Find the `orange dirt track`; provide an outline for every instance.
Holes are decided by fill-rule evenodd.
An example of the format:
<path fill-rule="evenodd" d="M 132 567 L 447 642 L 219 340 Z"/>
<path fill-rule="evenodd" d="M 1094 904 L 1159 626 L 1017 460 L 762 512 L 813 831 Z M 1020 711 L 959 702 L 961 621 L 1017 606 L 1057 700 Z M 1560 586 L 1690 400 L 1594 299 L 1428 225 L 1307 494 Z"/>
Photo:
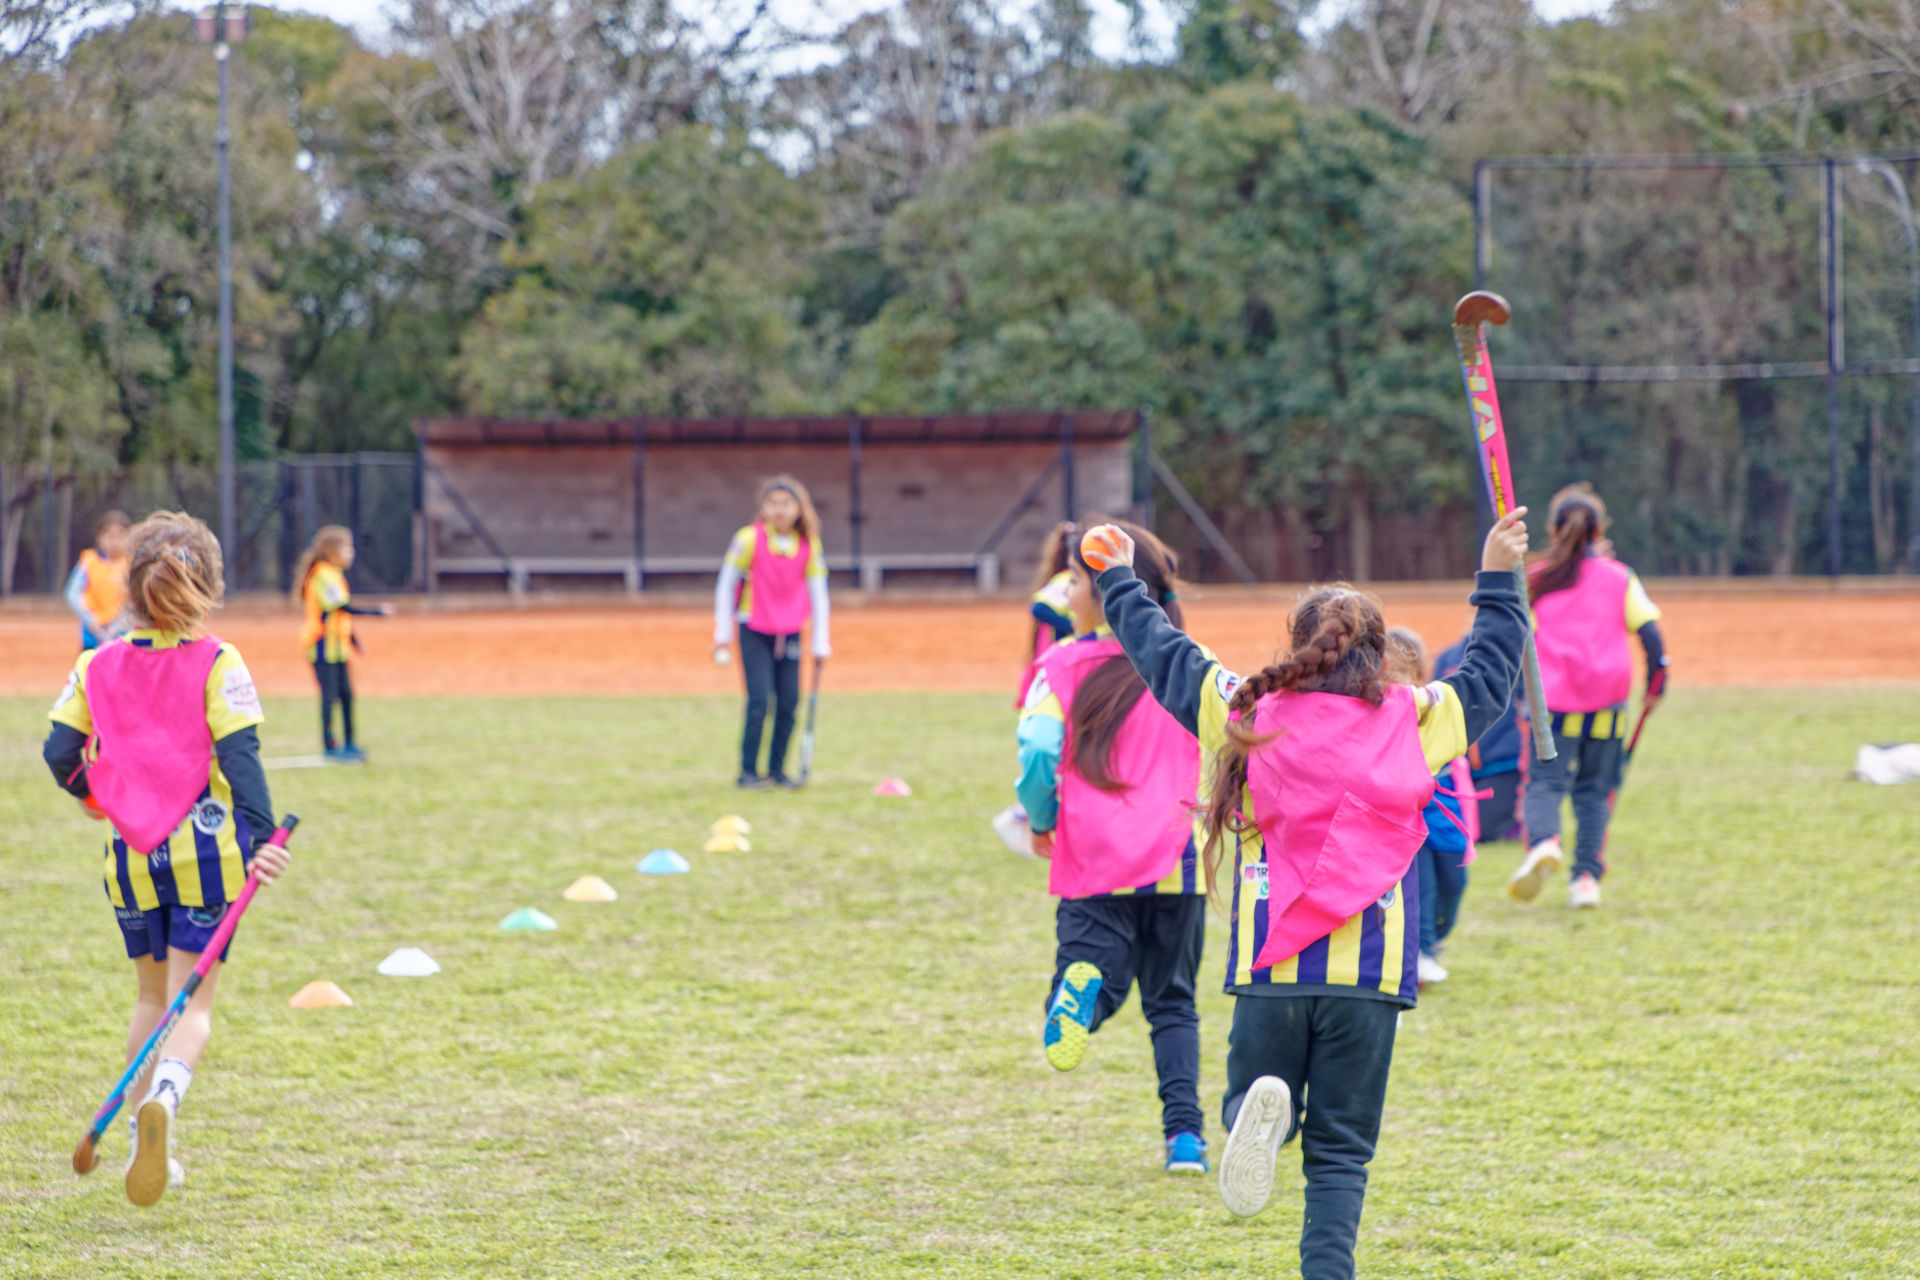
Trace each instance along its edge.
<path fill-rule="evenodd" d="M 688 596 L 669 603 L 537 602 L 515 609 L 470 596 L 399 602 L 399 617 L 356 619 L 367 648 L 353 670 L 357 692 L 379 696 L 737 692 L 738 671 L 714 666 L 707 653 L 712 613 Z M 1904 580 L 1790 583 L 1776 589 L 1680 580 L 1648 584 L 1663 609 L 1675 680 L 1685 686 L 1920 682 L 1920 589 Z M 850 691 L 1013 691 L 1028 627 L 1020 600 L 930 599 L 866 601 L 848 592 L 836 604 L 827 688 Z M 1274 649 L 1293 588 L 1189 588 L 1183 597 L 1191 632 L 1240 671 L 1259 666 Z M 48 695 L 58 692 L 76 650 L 71 618 L 42 598 L 0 609 L 0 694 Z M 216 616 L 214 631 L 240 646 L 264 693 L 306 694 L 315 682 L 296 650 L 297 618 L 265 598 L 243 600 Z M 1414 627 L 1435 650 L 1456 639 L 1466 625 L 1465 583 L 1383 585 L 1388 622 Z"/>

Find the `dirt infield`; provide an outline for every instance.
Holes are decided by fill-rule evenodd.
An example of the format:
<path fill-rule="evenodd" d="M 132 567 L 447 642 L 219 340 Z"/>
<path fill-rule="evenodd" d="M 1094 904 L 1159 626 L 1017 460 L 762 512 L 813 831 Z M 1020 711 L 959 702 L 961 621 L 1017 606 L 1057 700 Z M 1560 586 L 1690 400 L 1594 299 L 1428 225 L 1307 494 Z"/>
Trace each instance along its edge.
<path fill-rule="evenodd" d="M 398 617 L 359 621 L 367 649 L 353 670 L 358 691 L 375 696 L 731 692 L 740 688 L 737 670 L 716 668 L 707 655 L 712 613 L 701 604 L 566 604 L 446 608 L 402 600 Z M 1649 584 L 1662 609 L 1677 682 L 1698 685 L 1920 682 L 1920 588 L 1798 588 L 1764 593 L 1677 581 Z M 1028 627 L 1019 600 L 867 601 L 852 593 L 836 604 L 833 626 L 836 655 L 826 674 L 827 688 L 851 691 L 1013 691 Z M 1183 598 L 1192 632 L 1238 670 L 1254 668 L 1272 654 L 1293 589 L 1189 589 Z M 73 623 L 47 602 L 33 601 L 0 610 L 0 694 L 53 694 L 62 682 L 76 649 Z M 240 646 L 265 693 L 305 694 L 315 685 L 294 644 L 297 622 L 291 611 L 266 600 L 247 600 L 216 616 L 215 631 Z M 1467 624 L 1466 584 L 1418 584 L 1380 589 L 1390 623 L 1412 626 L 1436 649 L 1456 638 Z"/>

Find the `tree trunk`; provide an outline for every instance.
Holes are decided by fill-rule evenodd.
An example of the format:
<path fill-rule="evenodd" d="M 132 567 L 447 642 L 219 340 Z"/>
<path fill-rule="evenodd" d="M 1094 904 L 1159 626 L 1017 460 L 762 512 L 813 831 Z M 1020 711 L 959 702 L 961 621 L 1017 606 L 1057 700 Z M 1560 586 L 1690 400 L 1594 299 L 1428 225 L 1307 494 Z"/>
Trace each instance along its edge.
<path fill-rule="evenodd" d="M 1358 584 L 1370 581 L 1372 574 L 1373 527 L 1368 485 L 1364 476 L 1356 474 L 1351 481 L 1349 491 L 1349 514 L 1352 580 Z"/>

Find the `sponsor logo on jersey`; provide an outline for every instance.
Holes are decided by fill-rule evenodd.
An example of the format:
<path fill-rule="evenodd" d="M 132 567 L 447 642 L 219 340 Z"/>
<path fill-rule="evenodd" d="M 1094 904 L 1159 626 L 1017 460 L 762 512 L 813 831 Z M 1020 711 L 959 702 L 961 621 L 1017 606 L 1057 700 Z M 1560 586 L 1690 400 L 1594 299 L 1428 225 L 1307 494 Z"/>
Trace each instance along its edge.
<path fill-rule="evenodd" d="M 195 829 L 206 835 L 217 835 L 225 826 L 228 820 L 229 812 L 228 808 L 213 796 L 205 796 L 194 804 L 189 813 L 190 818 Z"/>
<path fill-rule="evenodd" d="M 1251 891 L 1257 900 L 1266 900 L 1269 895 L 1268 867 L 1265 862 L 1246 864 L 1241 870 L 1241 878 L 1243 886 Z"/>
<path fill-rule="evenodd" d="M 222 688 L 222 696 L 229 711 L 235 714 L 256 717 L 261 715 L 261 704 L 253 681 L 245 666 L 235 666 L 227 671 Z"/>

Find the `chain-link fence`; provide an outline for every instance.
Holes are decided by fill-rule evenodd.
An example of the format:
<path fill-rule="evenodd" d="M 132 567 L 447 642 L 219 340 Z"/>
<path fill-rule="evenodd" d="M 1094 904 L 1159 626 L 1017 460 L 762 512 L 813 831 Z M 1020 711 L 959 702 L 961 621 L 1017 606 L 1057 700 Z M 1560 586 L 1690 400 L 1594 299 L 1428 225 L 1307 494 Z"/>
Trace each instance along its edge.
<path fill-rule="evenodd" d="M 236 545 L 224 548 L 229 591 L 288 590 L 297 559 L 317 527 L 342 524 L 355 532 L 357 558 L 350 577 L 355 588 L 366 591 L 417 590 L 414 550 L 418 480 L 416 455 L 406 453 L 360 453 L 241 463 L 236 470 Z M 150 466 L 105 470 L 0 467 L 0 594 L 53 594 L 62 590 L 79 551 L 91 545 L 101 516 L 117 509 L 137 521 L 156 509 L 184 510 L 218 527 L 217 470 L 210 466 Z"/>

